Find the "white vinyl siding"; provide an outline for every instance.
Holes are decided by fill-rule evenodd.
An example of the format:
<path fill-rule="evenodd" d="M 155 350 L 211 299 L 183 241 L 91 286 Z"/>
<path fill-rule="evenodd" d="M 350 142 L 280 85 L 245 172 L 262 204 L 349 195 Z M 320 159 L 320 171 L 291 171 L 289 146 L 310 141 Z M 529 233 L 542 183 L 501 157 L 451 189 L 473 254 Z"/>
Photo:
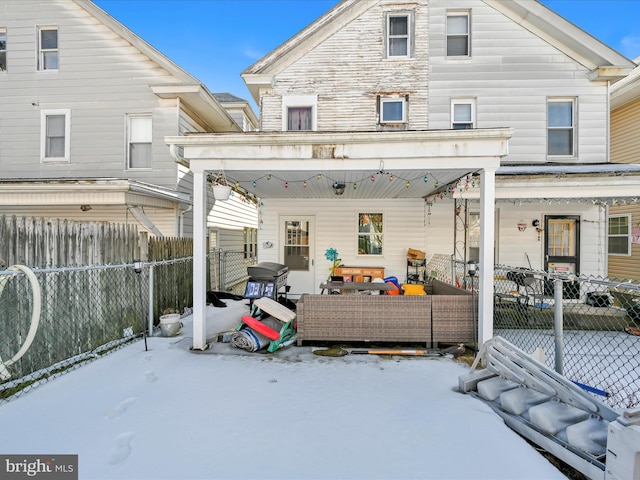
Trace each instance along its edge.
<path fill-rule="evenodd" d="M 447 12 L 446 23 L 446 51 L 447 57 L 466 57 L 470 56 L 470 12 Z"/>
<path fill-rule="evenodd" d="M 41 162 L 70 162 L 70 118 L 71 114 L 70 110 L 41 110 Z"/>
<path fill-rule="evenodd" d="M 59 66 L 58 35 L 58 28 L 54 26 L 41 26 L 37 28 L 38 36 L 38 52 L 37 50 L 38 58 L 37 69 L 41 71 L 50 70 L 58 70 Z"/>
<path fill-rule="evenodd" d="M 149 115 L 129 115 L 128 122 L 127 163 L 129 169 L 148 169 L 152 167 L 152 117 Z"/>

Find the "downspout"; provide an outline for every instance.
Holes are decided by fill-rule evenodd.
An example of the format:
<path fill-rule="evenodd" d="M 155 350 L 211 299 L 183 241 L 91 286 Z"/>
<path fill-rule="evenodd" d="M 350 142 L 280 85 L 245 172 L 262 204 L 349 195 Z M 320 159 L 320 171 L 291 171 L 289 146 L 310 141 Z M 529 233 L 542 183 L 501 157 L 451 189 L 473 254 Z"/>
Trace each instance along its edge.
<path fill-rule="evenodd" d="M 181 210 L 179 214 L 179 218 L 178 233 L 180 237 L 184 237 L 184 215 L 189 212 L 193 210 L 193 206 L 192 205 L 187 208 L 183 210 Z"/>
<path fill-rule="evenodd" d="M 606 122 L 606 136 L 607 140 L 606 145 L 607 146 L 606 153 L 606 163 L 610 163 L 610 144 L 611 140 L 610 135 L 610 130 L 611 126 L 610 123 L 611 119 L 610 92 L 611 82 L 609 79 L 607 82 L 607 94 L 606 99 L 607 97 L 606 104 L 607 109 Z"/>

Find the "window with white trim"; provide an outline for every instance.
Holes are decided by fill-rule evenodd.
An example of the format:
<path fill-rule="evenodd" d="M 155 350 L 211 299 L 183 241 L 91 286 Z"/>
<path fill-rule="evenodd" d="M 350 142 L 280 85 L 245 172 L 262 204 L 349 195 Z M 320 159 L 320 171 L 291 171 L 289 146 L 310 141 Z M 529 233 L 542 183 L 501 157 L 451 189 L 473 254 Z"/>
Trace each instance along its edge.
<path fill-rule="evenodd" d="M 127 153 L 127 165 L 129 169 L 150 169 L 152 166 L 152 119 L 151 115 L 128 115 L 128 122 Z"/>
<path fill-rule="evenodd" d="M 70 162 L 70 110 L 41 110 L 41 160 L 44 162 Z"/>
<path fill-rule="evenodd" d="M 547 147 L 547 152 L 549 156 L 575 156 L 575 141 L 576 137 L 575 132 L 575 99 L 559 98 L 550 98 L 547 102 L 547 132 L 548 136 Z"/>
<path fill-rule="evenodd" d="M 609 255 L 624 256 L 631 256 L 631 215 L 627 214 L 625 215 L 620 215 L 610 216 L 608 219 L 608 251 Z"/>
<path fill-rule="evenodd" d="M 454 11 L 452 12 L 447 12 L 446 23 L 446 53 L 447 57 L 466 57 L 470 56 L 470 12 L 464 12 Z"/>
<path fill-rule="evenodd" d="M 6 71 L 7 67 L 7 63 L 6 56 L 7 52 L 6 35 L 6 30 L 4 27 L 0 27 L 0 72 Z"/>
<path fill-rule="evenodd" d="M 384 124 L 401 124 L 407 122 L 407 101 L 405 96 L 379 96 L 379 123 Z"/>
<path fill-rule="evenodd" d="M 313 95 L 304 95 L 300 96 L 282 96 L 282 131 L 315 131 L 317 128 L 317 96 Z"/>
<path fill-rule="evenodd" d="M 38 28 L 38 63 L 37 68 L 39 71 L 58 70 L 59 66 L 58 35 L 58 28 L 54 26 L 42 26 Z"/>
<path fill-rule="evenodd" d="M 476 111 L 474 99 L 452 99 L 451 104 L 451 128 L 455 130 L 467 129 L 471 129 L 475 128 L 475 119 Z"/>
<path fill-rule="evenodd" d="M 383 255 L 383 238 L 384 234 L 383 227 L 383 213 L 358 213 L 358 255 Z"/>
<path fill-rule="evenodd" d="M 388 13 L 386 16 L 385 30 L 386 34 L 386 58 L 410 58 L 412 49 L 412 38 L 413 34 L 412 30 L 411 13 L 401 12 L 403 13 Z"/>

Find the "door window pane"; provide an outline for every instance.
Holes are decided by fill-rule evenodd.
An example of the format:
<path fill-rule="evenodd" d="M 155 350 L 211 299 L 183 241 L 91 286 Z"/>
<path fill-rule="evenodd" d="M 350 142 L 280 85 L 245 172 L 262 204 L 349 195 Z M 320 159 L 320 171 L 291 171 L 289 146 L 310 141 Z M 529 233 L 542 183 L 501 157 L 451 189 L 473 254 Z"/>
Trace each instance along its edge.
<path fill-rule="evenodd" d="M 303 271 L 309 271 L 309 233 L 310 223 L 307 221 L 292 221 L 285 221 L 285 230 L 284 263 L 290 270 Z"/>

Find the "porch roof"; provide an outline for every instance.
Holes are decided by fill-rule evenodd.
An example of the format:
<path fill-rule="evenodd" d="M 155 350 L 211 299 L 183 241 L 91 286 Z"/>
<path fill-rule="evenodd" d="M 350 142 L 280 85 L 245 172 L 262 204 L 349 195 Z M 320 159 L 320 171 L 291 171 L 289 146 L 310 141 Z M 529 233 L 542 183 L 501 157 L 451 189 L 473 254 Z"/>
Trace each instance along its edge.
<path fill-rule="evenodd" d="M 445 180 L 422 183 L 421 188 L 407 188 L 406 182 L 374 181 L 375 187 L 365 188 L 366 178 L 376 174 L 431 176 L 442 175 L 449 179 L 456 179 L 475 171 L 480 174 L 480 264 L 493 265 L 495 182 L 495 172 L 500 165 L 501 158 L 508 154 L 508 142 L 514 132 L 510 128 L 464 130 L 377 132 L 297 132 L 225 134 L 199 134 L 165 138 L 176 161 L 187 161 L 194 175 L 194 299 L 193 350 L 206 350 L 206 237 L 206 178 L 209 173 L 224 171 L 226 175 L 237 180 L 243 188 L 250 181 L 250 190 L 263 198 L 294 198 L 335 195 L 333 188 L 304 188 L 303 176 L 318 175 L 348 178 L 363 179 L 362 188 L 350 189 L 350 194 L 368 198 L 389 198 L 403 194 L 424 197 L 437 191 Z M 493 336 L 492 317 L 493 277 L 491 268 L 483 268 L 479 276 L 479 307 L 478 338 L 481 343 Z M 273 182 L 275 175 L 292 179 L 286 188 L 282 181 Z"/>
<path fill-rule="evenodd" d="M 191 171 L 215 174 L 223 171 L 228 181 L 242 191 L 263 198 L 335 198 L 334 182 L 345 185 L 344 198 L 358 199 L 377 198 L 425 198 L 436 193 L 460 178 L 487 168 L 494 170 L 500 166 L 500 159 L 508 153 L 508 141 L 513 132 L 510 128 L 495 129 L 381 132 L 288 132 L 266 133 L 262 132 L 193 134 L 165 139 L 175 153 L 177 146 L 182 150 L 180 160 L 188 161 Z"/>

